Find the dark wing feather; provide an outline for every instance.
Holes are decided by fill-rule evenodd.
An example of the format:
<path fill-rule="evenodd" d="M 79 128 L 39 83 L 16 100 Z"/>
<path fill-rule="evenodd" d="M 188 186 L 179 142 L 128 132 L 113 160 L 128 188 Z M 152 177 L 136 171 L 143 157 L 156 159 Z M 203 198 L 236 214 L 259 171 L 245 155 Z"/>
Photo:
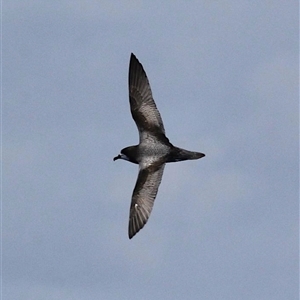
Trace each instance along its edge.
<path fill-rule="evenodd" d="M 157 194 L 159 185 L 160 185 L 164 169 L 165 164 L 160 164 L 162 165 L 156 166 L 152 165 L 144 169 L 140 169 L 136 184 L 133 192 L 131 205 L 130 209 L 129 224 L 129 230 L 128 232 L 130 240 L 140 229 L 142 229 L 148 220 L 153 207 L 154 201 Z"/>
<path fill-rule="evenodd" d="M 131 54 L 129 69 L 129 94 L 130 104 L 132 116 L 138 128 L 141 138 L 141 136 L 144 131 L 151 132 L 155 130 L 157 132 L 166 133 L 163 124 L 162 119 L 154 101 L 151 90 L 150 85 L 143 67 L 134 54 Z"/>

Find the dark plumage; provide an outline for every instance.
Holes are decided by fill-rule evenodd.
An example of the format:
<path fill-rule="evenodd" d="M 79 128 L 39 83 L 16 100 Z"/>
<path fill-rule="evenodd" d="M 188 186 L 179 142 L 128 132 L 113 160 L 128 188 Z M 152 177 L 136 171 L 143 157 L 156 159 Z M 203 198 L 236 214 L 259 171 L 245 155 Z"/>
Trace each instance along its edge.
<path fill-rule="evenodd" d="M 139 145 L 127 147 L 121 150 L 120 154 L 113 159 L 123 159 L 139 165 L 139 173 L 132 197 L 129 219 L 129 238 L 132 238 L 146 223 L 150 215 L 158 190 L 162 177 L 165 163 L 198 159 L 205 156 L 203 153 L 189 151 L 173 146 L 165 135 L 165 131 L 162 119 L 154 101 L 148 79 L 143 67 L 134 54 L 131 54 L 129 69 L 129 96 L 131 112 L 133 118 L 138 128 L 139 134 Z"/>

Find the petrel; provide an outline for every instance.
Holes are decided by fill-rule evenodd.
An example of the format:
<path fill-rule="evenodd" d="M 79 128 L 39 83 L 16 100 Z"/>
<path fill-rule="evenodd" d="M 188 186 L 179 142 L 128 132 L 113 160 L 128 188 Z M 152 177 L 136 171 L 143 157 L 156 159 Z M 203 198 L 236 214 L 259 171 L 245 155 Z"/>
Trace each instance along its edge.
<path fill-rule="evenodd" d="M 129 97 L 131 113 L 139 132 L 139 144 L 122 149 L 120 154 L 113 159 L 114 161 L 118 159 L 123 159 L 139 165 L 139 172 L 136 184 L 133 191 L 130 209 L 128 234 L 130 239 L 140 230 L 142 229 L 147 222 L 153 207 L 154 203 L 162 177 L 164 169 L 165 163 L 199 159 L 205 156 L 205 154 L 186 150 L 173 146 L 165 134 L 165 130 L 161 116 L 157 108 L 153 98 L 149 82 L 145 71 L 142 65 L 133 53 L 131 53 L 129 68 Z"/>

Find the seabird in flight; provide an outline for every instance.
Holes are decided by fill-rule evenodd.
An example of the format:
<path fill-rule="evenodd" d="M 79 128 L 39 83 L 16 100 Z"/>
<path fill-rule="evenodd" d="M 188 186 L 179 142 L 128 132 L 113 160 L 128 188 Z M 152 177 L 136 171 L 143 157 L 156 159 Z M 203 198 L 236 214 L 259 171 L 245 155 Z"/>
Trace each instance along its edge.
<path fill-rule="evenodd" d="M 165 131 L 162 119 L 154 101 L 148 79 L 143 67 L 134 54 L 131 54 L 129 69 L 129 96 L 131 113 L 139 132 L 139 144 L 122 149 L 120 154 L 113 159 L 114 161 L 118 159 L 123 159 L 139 165 L 139 172 L 136 184 L 133 193 L 130 209 L 128 233 L 130 240 L 146 223 L 152 210 L 154 202 L 162 177 L 164 168 L 166 163 L 187 160 L 193 160 L 202 158 L 206 154 L 186 150 L 173 146 L 165 135 Z"/>

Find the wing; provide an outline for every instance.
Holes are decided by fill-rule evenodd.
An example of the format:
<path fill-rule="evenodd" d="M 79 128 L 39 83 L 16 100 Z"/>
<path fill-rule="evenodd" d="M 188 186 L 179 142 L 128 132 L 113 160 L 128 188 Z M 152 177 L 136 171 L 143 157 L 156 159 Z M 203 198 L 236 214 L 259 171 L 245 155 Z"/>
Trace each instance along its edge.
<path fill-rule="evenodd" d="M 138 128 L 140 135 L 140 139 L 142 138 L 142 134 L 144 131 L 151 132 L 155 130 L 155 132 L 160 132 L 165 134 L 165 130 L 163 124 L 162 119 L 154 101 L 151 90 L 150 85 L 143 67 L 134 54 L 131 54 L 129 69 L 129 94 L 130 104 L 132 116 Z"/>
<path fill-rule="evenodd" d="M 160 164 L 162 165 L 156 166 L 152 165 L 144 169 L 140 169 L 136 184 L 133 192 L 131 205 L 130 209 L 129 224 L 129 230 L 128 232 L 130 240 L 140 229 L 142 229 L 147 222 L 152 210 L 155 198 L 157 194 L 159 185 L 160 185 L 162 177 L 165 164 Z"/>

